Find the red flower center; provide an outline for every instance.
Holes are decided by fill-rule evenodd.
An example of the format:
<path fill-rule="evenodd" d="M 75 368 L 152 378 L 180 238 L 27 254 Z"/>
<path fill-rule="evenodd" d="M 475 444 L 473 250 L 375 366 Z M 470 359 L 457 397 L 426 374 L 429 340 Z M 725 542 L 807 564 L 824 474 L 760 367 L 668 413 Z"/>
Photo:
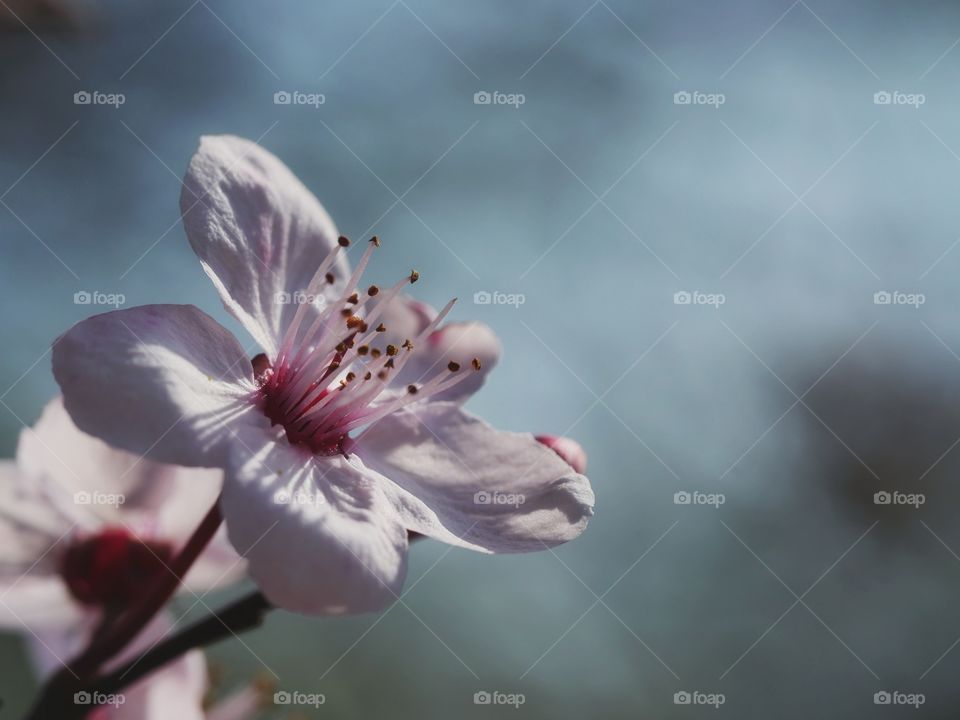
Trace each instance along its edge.
<path fill-rule="evenodd" d="M 123 528 L 110 528 L 88 537 L 78 539 L 71 544 L 61 558 L 60 573 L 73 597 L 83 605 L 119 609 L 127 607 L 141 597 L 154 578 L 166 572 L 173 556 L 173 547 L 165 542 L 139 540 Z"/>

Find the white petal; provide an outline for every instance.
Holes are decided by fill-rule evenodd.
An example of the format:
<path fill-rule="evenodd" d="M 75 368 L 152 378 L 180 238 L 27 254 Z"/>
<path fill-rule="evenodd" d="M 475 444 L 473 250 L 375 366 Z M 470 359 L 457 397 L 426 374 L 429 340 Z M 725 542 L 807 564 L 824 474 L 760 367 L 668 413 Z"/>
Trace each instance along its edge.
<path fill-rule="evenodd" d="M 116 447 L 160 461 L 191 466 L 217 466 L 223 464 L 228 427 L 254 408 L 250 402 L 254 389 L 250 359 L 233 336 L 205 313 L 189 305 L 149 305 L 111 312 L 85 319 L 66 332 L 53 347 L 53 373 L 63 392 L 65 406 L 78 428 Z"/>
<path fill-rule="evenodd" d="M 575 538 L 583 531 L 592 512 L 594 497 L 588 480 L 531 435 L 498 431 L 453 403 L 427 403 L 390 415 L 376 423 L 359 438 L 354 448 L 366 465 L 380 472 L 396 484 L 392 496 L 410 530 L 472 549 L 494 552 L 520 552 L 541 550 Z"/>
<path fill-rule="evenodd" d="M 339 238 L 331 218 L 317 200 L 279 159 L 250 141 L 231 136 L 205 136 L 192 159 L 183 184 L 180 203 L 188 239 L 218 291 L 226 308 L 242 323 L 270 357 L 275 359 L 278 344 L 296 309 L 296 305 L 278 302 L 278 293 L 305 292 L 315 271 Z M 342 255 L 332 270 L 339 281 L 347 275 L 347 263 Z"/>
<path fill-rule="evenodd" d="M 11 461 L 0 461 L 0 626 L 20 630 L 25 623 L 29 628 L 68 625 L 75 622 L 82 613 L 70 597 L 57 572 L 59 555 L 74 522 L 56 508 Z"/>
<path fill-rule="evenodd" d="M 378 342 L 383 345 L 390 343 L 400 346 L 407 338 L 412 339 L 425 329 L 438 313 L 433 307 L 426 303 L 416 300 L 409 295 L 398 294 L 383 311 L 380 320 L 386 328 L 378 337 Z"/>
<path fill-rule="evenodd" d="M 210 707 L 207 712 L 206 720 L 253 720 L 259 716 L 264 704 L 264 692 L 257 687 L 250 685 L 233 692 Z"/>
<path fill-rule="evenodd" d="M 14 575 L 5 573 L 0 582 L 0 626 L 9 630 L 26 632 L 31 631 L 37 632 L 43 629 L 63 629 L 74 626 L 80 621 L 86 612 L 83 607 L 74 601 L 62 580 L 57 575 L 32 572 L 28 574 Z"/>
<path fill-rule="evenodd" d="M 206 663 L 202 651 L 192 650 L 122 691 L 124 703 L 115 707 L 107 706 L 108 710 L 104 720 L 197 720 L 205 720 L 203 701 L 207 683 Z"/>
<path fill-rule="evenodd" d="M 477 322 L 456 322 L 442 326 L 427 338 L 424 346 L 414 349 L 414 356 L 403 371 L 404 376 L 403 383 L 422 383 L 437 373 L 449 372 L 445 369 L 451 361 L 461 365 L 460 373 L 467 373 L 467 377 L 457 384 L 433 396 L 434 401 L 446 400 L 464 402 L 484 384 L 487 375 L 498 362 L 501 351 L 501 345 L 496 335 L 488 326 Z M 480 362 L 480 370 L 475 370 L 472 366 L 474 359 Z"/>
<path fill-rule="evenodd" d="M 182 527 L 199 522 L 200 517 L 193 518 L 198 508 L 211 506 L 219 491 L 221 474 L 214 470 L 186 468 L 158 463 L 112 447 L 76 428 L 59 397 L 48 403 L 38 421 L 21 433 L 17 451 L 17 465 L 29 480 L 26 490 L 36 496 L 38 502 L 50 503 L 59 507 L 69 505 L 75 516 L 78 512 L 94 518 L 97 524 L 133 523 L 140 515 L 155 519 L 169 505 L 170 523 Z"/>
<path fill-rule="evenodd" d="M 25 568 L 30 565 L 47 567 L 56 563 L 37 562 L 41 555 L 48 554 L 52 562 L 54 556 L 49 552 L 63 535 L 70 530 L 75 521 L 57 507 L 31 477 L 27 476 L 13 461 L 3 460 L 0 464 L 0 573 L 4 574 L 11 568 L 21 565 Z"/>
<path fill-rule="evenodd" d="M 45 624 L 30 625 L 31 632 L 27 635 L 27 649 L 33 666 L 38 676 L 43 679 L 58 671 L 85 648 L 98 619 L 97 613 L 86 611 L 72 623 L 68 625 L 53 626 Z"/>
<path fill-rule="evenodd" d="M 476 322 L 456 322 L 442 325 L 414 348 L 412 356 L 395 381 L 398 386 L 424 382 L 439 373 L 446 372 L 447 363 L 458 362 L 469 376 L 454 386 L 433 396 L 436 401 L 448 400 L 463 402 L 481 387 L 487 375 L 497 363 L 501 354 L 501 345 L 495 333 L 486 325 Z M 420 333 L 437 314 L 432 307 L 402 294 L 394 300 L 381 318 L 387 330 L 380 342 L 400 345 Z M 470 365 L 475 358 L 481 363 L 481 369 L 475 372 Z"/>
<path fill-rule="evenodd" d="M 289 445 L 280 432 L 245 429 L 234 449 L 226 475 L 222 508 L 230 539 L 237 551 L 249 561 L 249 574 L 274 604 L 291 611 L 307 614 L 338 614 L 376 611 L 392 603 L 401 591 L 406 571 L 407 533 L 381 489 L 382 478 L 340 456 L 319 458 L 299 447 Z"/>

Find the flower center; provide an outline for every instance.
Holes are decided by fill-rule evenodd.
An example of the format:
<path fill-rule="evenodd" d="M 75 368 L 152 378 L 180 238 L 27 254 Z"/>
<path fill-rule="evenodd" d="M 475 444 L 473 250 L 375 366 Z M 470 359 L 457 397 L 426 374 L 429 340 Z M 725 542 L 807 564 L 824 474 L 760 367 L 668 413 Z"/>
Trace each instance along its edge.
<path fill-rule="evenodd" d="M 73 541 L 61 558 L 60 574 L 73 598 L 84 605 L 118 609 L 128 607 L 143 594 L 144 590 L 156 576 L 166 572 L 173 555 L 173 548 L 168 543 L 153 541 L 141 541 L 122 528 L 109 528 L 91 536 Z"/>
<path fill-rule="evenodd" d="M 433 333 L 455 303 L 452 299 L 421 332 L 397 345 L 383 341 L 388 329 L 381 319 L 406 286 L 415 283 L 420 277 L 416 270 L 385 291 L 373 284 L 364 291 L 358 290 L 359 282 L 374 250 L 381 244 L 375 236 L 337 299 L 322 305 L 300 303 L 273 362 L 262 353 L 251 360 L 260 391 L 261 409 L 274 425 L 282 425 L 291 444 L 303 444 L 318 455 L 348 454 L 350 433 L 414 402 L 419 402 L 460 382 L 468 376 L 457 361 L 432 371 L 431 377 L 398 387 L 397 379 L 416 347 Z M 302 298 L 322 297 L 320 287 L 336 282 L 330 270 L 339 253 L 351 243 L 343 236 L 318 268 Z M 310 307 L 317 311 L 309 325 L 305 321 Z M 479 359 L 471 362 L 473 370 L 480 370 Z"/>

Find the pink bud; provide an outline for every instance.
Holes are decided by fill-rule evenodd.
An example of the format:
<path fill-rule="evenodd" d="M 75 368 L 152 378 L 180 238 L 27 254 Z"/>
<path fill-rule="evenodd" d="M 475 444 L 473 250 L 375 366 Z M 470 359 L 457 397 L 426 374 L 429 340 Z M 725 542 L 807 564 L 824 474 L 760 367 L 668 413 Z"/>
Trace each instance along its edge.
<path fill-rule="evenodd" d="M 576 441 L 566 437 L 549 435 L 536 436 L 536 440 L 551 449 L 564 460 L 578 473 L 584 473 L 587 465 L 587 455 L 581 446 Z"/>

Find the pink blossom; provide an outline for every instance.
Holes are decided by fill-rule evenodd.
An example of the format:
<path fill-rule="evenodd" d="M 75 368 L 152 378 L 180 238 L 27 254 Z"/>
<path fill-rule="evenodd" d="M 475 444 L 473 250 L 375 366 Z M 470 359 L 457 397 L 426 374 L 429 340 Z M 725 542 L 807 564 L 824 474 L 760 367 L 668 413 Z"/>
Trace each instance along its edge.
<path fill-rule="evenodd" d="M 249 560 L 249 572 L 273 604 L 315 615 L 381 610 L 400 594 L 406 571 L 409 531 L 484 553 L 537 551 L 578 537 L 592 513 L 594 498 L 588 479 L 530 434 L 499 431 L 460 407 L 499 359 L 500 343 L 490 329 L 479 323 L 444 323 L 453 302 L 437 312 L 403 294 L 420 277 L 414 270 L 385 289 L 362 282 L 362 275 L 380 241 L 371 240 L 351 273 L 342 239 L 320 203 L 279 160 L 251 142 L 232 137 L 204 137 L 185 177 L 180 204 L 188 239 L 226 307 L 256 341 L 260 351 L 246 350 L 226 329 L 193 305 L 149 305 L 102 314 L 78 323 L 54 344 L 53 367 L 71 416 L 82 429 L 118 447 L 164 462 L 225 469 L 222 515 L 235 548 Z"/>
<path fill-rule="evenodd" d="M 48 403 L 38 423 L 21 434 L 16 459 L 0 463 L 0 626 L 27 632 L 36 665 L 41 675 L 52 673 L 85 648 L 101 620 L 137 602 L 154 574 L 170 572 L 164 564 L 184 543 L 221 490 L 221 471 L 164 465 L 114 449 L 76 429 L 58 398 Z M 194 652 L 183 657 L 128 689 L 123 707 L 98 709 L 103 718 L 166 718 L 159 710 L 160 698 L 176 685 L 174 717 L 199 717 L 204 684 L 196 681 L 197 670 L 206 673 L 201 653 Z M 197 592 L 225 585 L 241 577 L 245 565 L 222 536 L 214 539 L 185 578 L 185 588 Z M 170 627 L 170 620 L 158 618 L 112 663 L 112 667 L 150 648 Z"/>
<path fill-rule="evenodd" d="M 15 460 L 0 463 L 0 623 L 15 627 L 71 626 L 94 623 L 103 613 L 129 606 L 151 575 L 168 572 L 164 564 L 192 533 L 207 509 L 214 503 L 222 483 L 222 472 L 165 465 L 114 449 L 76 429 L 58 397 L 48 404 L 36 426 L 22 431 Z M 234 581 L 243 575 L 244 565 L 222 537 L 214 540 L 184 580 L 188 590 L 205 590 Z"/>

